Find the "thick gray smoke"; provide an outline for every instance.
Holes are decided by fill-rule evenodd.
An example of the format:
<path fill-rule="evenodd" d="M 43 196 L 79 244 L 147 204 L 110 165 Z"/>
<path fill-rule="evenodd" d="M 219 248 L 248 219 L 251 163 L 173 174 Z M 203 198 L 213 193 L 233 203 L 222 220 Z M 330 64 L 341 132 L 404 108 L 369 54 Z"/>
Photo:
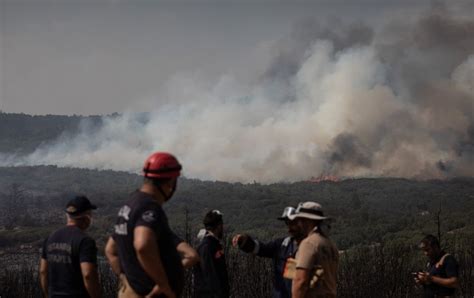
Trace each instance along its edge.
<path fill-rule="evenodd" d="M 231 78 L 225 77 L 212 88 L 185 80 L 171 84 L 178 88 L 169 92 L 173 95 L 168 104 L 146 114 L 126 113 L 119 117 L 107 119 L 101 129 L 93 131 L 86 128 L 74 138 L 61 138 L 54 143 L 43 146 L 16 164 L 52 164 L 67 166 L 124 170 L 138 172 L 143 161 L 150 152 L 160 150 L 173 152 L 183 163 L 186 177 L 247 182 L 251 181 L 268 182 L 305 180 L 313 176 L 334 175 L 348 177 L 373 176 L 392 176 L 414 178 L 439 178 L 474 175 L 474 22 L 472 16 L 462 16 L 450 7 L 435 5 L 429 12 L 416 18 L 390 21 L 383 29 L 375 30 L 361 24 L 329 23 L 308 19 L 297 25 L 291 35 L 275 43 L 273 60 L 254 88 L 244 88 Z"/>

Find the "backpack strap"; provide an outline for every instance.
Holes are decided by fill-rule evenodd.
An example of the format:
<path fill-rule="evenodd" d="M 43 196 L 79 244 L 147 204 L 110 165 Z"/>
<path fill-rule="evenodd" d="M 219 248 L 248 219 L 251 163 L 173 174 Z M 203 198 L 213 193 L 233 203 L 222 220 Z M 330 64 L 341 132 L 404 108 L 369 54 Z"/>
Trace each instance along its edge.
<path fill-rule="evenodd" d="M 435 265 L 436 268 L 441 268 L 439 267 L 443 266 L 446 256 L 447 257 L 451 255 L 449 253 L 445 253 L 447 254 L 444 254 L 441 258 Z"/>

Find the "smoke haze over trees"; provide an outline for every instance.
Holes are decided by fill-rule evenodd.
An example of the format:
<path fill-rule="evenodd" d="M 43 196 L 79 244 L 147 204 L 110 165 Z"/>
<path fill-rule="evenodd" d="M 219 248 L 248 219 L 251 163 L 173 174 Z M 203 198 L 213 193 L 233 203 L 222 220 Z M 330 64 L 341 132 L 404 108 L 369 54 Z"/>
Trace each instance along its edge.
<path fill-rule="evenodd" d="M 267 54 L 272 57 L 267 68 L 253 85 L 240 84 L 229 75 L 214 83 L 203 83 L 198 80 L 177 77 L 171 80 L 165 95 L 168 103 L 146 113 L 124 113 L 118 116 L 105 118 L 99 127 L 84 125 L 77 134 L 64 135 L 55 140 L 44 143 L 30 154 L 5 153 L 0 160 L 2 165 L 37 165 L 46 164 L 137 172 L 144 157 L 154 150 L 169 150 L 182 161 L 186 177 L 213 180 L 249 182 L 256 181 L 265 183 L 304 180 L 321 175 L 333 175 L 347 177 L 399 177 L 429 179 L 474 175 L 474 19 L 460 13 L 452 2 L 434 2 L 430 10 L 418 15 L 391 19 L 381 28 L 373 28 L 362 22 L 354 24 L 338 20 L 325 21 L 308 17 L 295 25 L 290 34 L 275 42 Z"/>

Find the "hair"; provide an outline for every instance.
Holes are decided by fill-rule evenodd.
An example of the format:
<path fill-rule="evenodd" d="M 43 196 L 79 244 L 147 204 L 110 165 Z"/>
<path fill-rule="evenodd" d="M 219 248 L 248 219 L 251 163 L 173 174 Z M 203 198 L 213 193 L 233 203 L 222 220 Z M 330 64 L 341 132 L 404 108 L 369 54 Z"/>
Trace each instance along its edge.
<path fill-rule="evenodd" d="M 207 230 L 216 228 L 217 227 L 221 224 L 223 224 L 223 218 L 221 213 L 214 210 L 210 210 L 205 216 L 203 220 L 203 222 L 204 226 Z"/>
<path fill-rule="evenodd" d="M 440 244 L 438 239 L 436 236 L 429 234 L 428 234 L 421 240 L 419 246 L 423 246 L 436 247 L 440 248 Z"/>
<path fill-rule="evenodd" d="M 86 210 L 86 211 L 76 214 L 73 215 L 71 214 L 66 213 L 68 219 L 75 221 L 79 221 L 90 215 L 90 210 Z"/>

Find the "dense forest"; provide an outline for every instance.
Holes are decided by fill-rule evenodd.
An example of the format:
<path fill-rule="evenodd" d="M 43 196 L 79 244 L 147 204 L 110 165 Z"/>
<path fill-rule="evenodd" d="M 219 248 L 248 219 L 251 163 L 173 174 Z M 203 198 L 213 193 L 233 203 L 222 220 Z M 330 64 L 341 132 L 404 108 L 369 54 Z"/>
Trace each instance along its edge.
<path fill-rule="evenodd" d="M 338 297 L 420 297 L 421 289 L 415 286 L 410 273 L 422 267 L 425 260 L 416 245 L 424 233 L 438 233 L 438 223 L 443 245 L 459 260 L 461 286 L 458 293 L 464 297 L 474 296 L 474 216 L 474 178 L 460 178 L 447 181 L 413 181 L 402 179 L 350 179 L 337 182 L 327 181 L 264 185 L 201 181 L 181 178 L 177 194 L 165 207 L 175 230 L 191 243 L 201 225 L 200 221 L 207 210 L 213 207 L 223 211 L 227 230 L 225 245 L 232 297 L 271 297 L 272 265 L 270 261 L 243 254 L 230 246 L 230 236 L 237 231 L 246 231 L 265 241 L 286 233 L 282 223 L 275 219 L 286 205 L 296 205 L 299 201 L 314 200 L 322 203 L 328 214 L 334 217 L 332 236 L 341 250 L 341 259 L 338 275 Z M 63 208 L 69 198 L 75 194 L 84 193 L 99 206 L 90 232 L 99 244 L 101 254 L 119 207 L 127 198 L 128 193 L 139 187 L 142 177 L 131 173 L 40 166 L 36 167 L 0 167 L 0 220 L 0 260 L 4 265 L 0 272 L 0 293 L 8 297 L 41 297 L 37 272 L 40 245 L 45 236 L 65 222 Z M 104 259 L 100 258 L 99 270 L 104 297 L 116 297 L 117 281 Z M 184 297 L 193 297 L 192 278 L 188 271 Z"/>
<path fill-rule="evenodd" d="M 438 222 L 442 234 L 454 234 L 471 235 L 474 231 L 474 178 L 459 178 L 450 180 L 416 181 L 401 179 L 348 179 L 337 182 L 325 181 L 317 183 L 312 182 L 282 183 L 266 185 L 202 181 L 183 178 L 179 182 L 177 194 L 165 207 L 176 230 L 183 231 L 187 224 L 192 234 L 201 228 L 201 219 L 208 209 L 220 209 L 224 214 L 228 233 L 244 231 L 266 240 L 285 233 L 283 224 L 276 219 L 286 205 L 295 206 L 302 201 L 312 200 L 322 203 L 328 215 L 334 218 L 332 236 L 341 249 L 390 241 L 400 241 L 406 243 L 415 243 L 423 233 L 438 233 Z M 33 167 L 0 167 L 0 219 L 0 246 L 4 247 L 27 243 L 38 243 L 50 230 L 64 222 L 63 207 L 74 194 L 85 194 L 99 206 L 93 230 L 100 243 L 104 241 L 112 225 L 119 206 L 125 202 L 129 193 L 140 186 L 142 176 L 123 172 L 37 166 Z"/>

